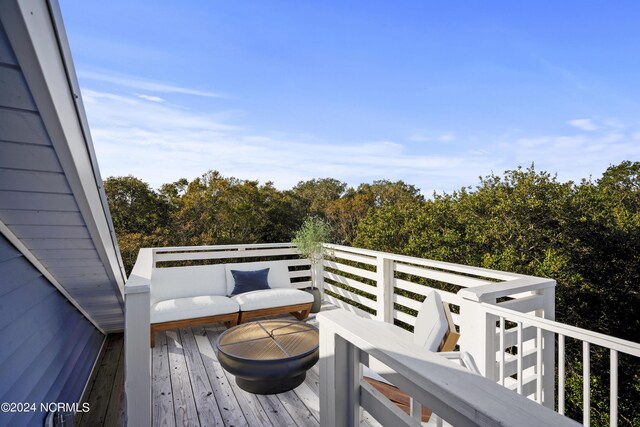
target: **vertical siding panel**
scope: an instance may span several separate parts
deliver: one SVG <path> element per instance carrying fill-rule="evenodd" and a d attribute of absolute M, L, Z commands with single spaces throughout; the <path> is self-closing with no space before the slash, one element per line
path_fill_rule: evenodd
<path fill-rule="evenodd" d="M 0 275 L 0 290 L 2 311 L 0 329 L 0 400 L 12 402 L 62 402 L 71 403 L 78 402 L 92 366 L 98 355 L 104 336 L 43 277 L 4 237 L 0 235 L 0 268 L 5 274 Z M 26 414 L 0 414 L 0 425 L 42 425 L 46 414 L 37 412 Z"/>

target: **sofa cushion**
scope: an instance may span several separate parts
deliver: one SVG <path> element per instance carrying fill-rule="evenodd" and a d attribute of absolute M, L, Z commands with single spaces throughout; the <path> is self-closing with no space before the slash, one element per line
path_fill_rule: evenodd
<path fill-rule="evenodd" d="M 196 297 L 178 298 L 161 301 L 154 304 L 151 308 L 151 323 L 157 323 L 211 316 L 234 313 L 239 312 L 239 306 L 236 302 L 229 298 L 224 296 L 194 296 Z"/>
<path fill-rule="evenodd" d="M 312 303 L 314 300 L 314 296 L 307 292 L 295 289 L 277 288 L 279 289 L 258 290 L 236 295 L 231 297 L 240 307 L 240 311 L 248 311 L 299 304 Z"/>
<path fill-rule="evenodd" d="M 231 272 L 231 270 L 242 271 L 251 271 L 269 268 L 268 283 L 271 288 L 291 288 L 291 285 L 289 271 L 287 265 L 280 261 L 265 261 L 261 262 L 237 263 L 225 264 L 226 272 L 227 295 L 231 295 L 235 286 L 235 281 Z"/>
<path fill-rule="evenodd" d="M 151 285 L 151 305 L 157 302 L 177 298 L 182 298 L 199 296 L 214 295 L 223 296 L 227 295 L 225 268 L 221 263 L 216 265 L 211 265 L 180 267 L 154 268 L 152 272 Z"/>

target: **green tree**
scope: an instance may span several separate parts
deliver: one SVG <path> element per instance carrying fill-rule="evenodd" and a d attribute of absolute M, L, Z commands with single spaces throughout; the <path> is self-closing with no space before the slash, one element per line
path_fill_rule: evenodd
<path fill-rule="evenodd" d="M 356 189 L 349 188 L 343 197 L 329 203 L 325 210 L 327 218 L 333 226 L 338 241 L 343 244 L 351 245 L 357 234 L 356 230 L 360 222 L 371 211 L 393 206 L 398 207 L 422 202 L 424 199 L 417 188 L 402 181 L 392 182 L 385 180 L 379 180 L 369 184 L 362 184 Z"/>
<path fill-rule="evenodd" d="M 305 218 L 309 216 L 317 216 L 322 218 L 326 217 L 326 210 L 328 205 L 332 202 L 340 199 L 347 188 L 347 184 L 338 180 L 331 178 L 324 178 L 320 179 L 314 179 L 306 181 L 301 181 L 288 192 L 296 201 L 295 207 L 297 216 L 301 218 Z"/>
<path fill-rule="evenodd" d="M 150 233 L 159 228 L 167 225 L 168 217 L 168 203 L 152 190 L 148 184 L 132 176 L 124 177 L 109 177 L 104 181 L 104 185 L 114 226 L 117 233 Z"/>
<path fill-rule="evenodd" d="M 508 171 L 502 176 L 492 175 L 482 179 L 476 189 L 464 188 L 451 194 L 436 195 L 430 200 L 413 205 L 391 205 L 369 211 L 358 225 L 354 245 L 421 257 L 553 278 L 557 281 L 556 317 L 558 321 L 639 342 L 640 338 L 640 285 L 640 163 L 624 162 L 608 169 L 600 180 L 562 183 L 548 173 L 535 171 L 533 167 Z M 637 363 L 621 357 L 620 372 L 630 373 L 620 377 L 620 404 L 621 424 L 640 425 L 640 379 Z M 592 394 L 599 403 L 593 405 L 591 417 L 595 426 L 608 424 L 607 390 L 608 378 L 608 354 L 595 348 L 592 352 Z M 582 379 L 580 347 L 567 346 L 567 413 L 577 419 L 581 419 Z"/>

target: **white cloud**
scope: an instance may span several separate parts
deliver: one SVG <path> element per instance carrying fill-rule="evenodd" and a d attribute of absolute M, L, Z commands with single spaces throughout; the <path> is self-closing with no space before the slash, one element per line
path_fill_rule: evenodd
<path fill-rule="evenodd" d="M 435 188 L 455 189 L 476 181 L 477 177 L 499 164 L 490 157 L 479 154 L 415 155 L 406 153 L 403 145 L 392 141 L 353 141 L 349 142 L 319 141 L 314 137 L 291 137 L 253 132 L 246 128 L 230 124 L 228 113 L 208 114 L 199 111 L 192 111 L 166 103 L 145 102 L 134 95 L 126 96 L 85 89 L 83 95 L 101 171 L 104 176 L 132 174 L 147 181 L 154 187 L 183 177 L 192 179 L 211 169 L 218 170 L 224 175 L 247 179 L 257 179 L 262 182 L 273 181 L 278 188 L 290 188 L 301 180 L 328 176 L 343 180 L 353 185 L 378 179 L 404 180 L 421 188 L 429 196 Z"/>
<path fill-rule="evenodd" d="M 408 151 L 403 144 L 392 141 L 328 141 L 316 136 L 291 136 L 286 134 L 252 130 L 234 122 L 239 117 L 223 111 L 212 114 L 199 109 L 195 111 L 169 103 L 149 102 L 135 94 L 125 95 L 85 89 L 83 95 L 98 159 L 104 176 L 132 174 L 150 183 L 153 187 L 182 178 L 192 179 L 211 169 L 217 170 L 226 176 L 274 182 L 279 189 L 290 188 L 301 180 L 322 177 L 334 177 L 353 185 L 378 179 L 402 180 L 418 186 L 427 197 L 436 189 L 449 192 L 464 186 L 475 185 L 478 177 L 536 163 L 536 169 L 557 173 L 562 180 L 575 180 L 602 173 L 609 164 L 640 159 L 640 127 L 602 128 L 597 132 L 584 133 L 579 131 L 572 135 L 534 135 L 517 137 L 507 133 L 497 142 L 487 138 L 457 135 L 455 147 L 447 144 L 435 154 L 429 144 Z"/>
<path fill-rule="evenodd" d="M 93 71 L 92 70 L 81 69 L 77 72 L 81 79 L 112 84 L 117 86 L 145 91 L 160 93 L 168 93 L 192 95 L 196 96 L 212 98 L 224 98 L 225 96 L 220 93 L 178 86 L 168 83 L 155 81 L 138 77 L 107 72 Z"/>
<path fill-rule="evenodd" d="M 599 129 L 599 127 L 590 119 L 576 119 L 567 121 L 569 125 L 577 128 L 584 131 L 594 131 Z"/>
<path fill-rule="evenodd" d="M 166 101 L 162 98 L 157 96 L 148 95 L 144 94 L 136 94 L 139 98 L 147 100 L 152 102 L 156 102 L 161 103 Z"/>
<path fill-rule="evenodd" d="M 640 145 L 632 139 L 633 130 L 624 133 L 614 129 L 603 132 L 586 134 L 582 133 L 574 135 L 550 135 L 501 141 L 493 150 L 493 154 L 502 158 L 502 163 L 511 165 L 507 168 L 511 169 L 518 165 L 525 166 L 535 163 L 536 169 L 558 174 L 559 179 L 577 181 L 590 176 L 598 176 L 611 164 L 617 164 L 624 160 L 635 160 L 640 159 Z"/>

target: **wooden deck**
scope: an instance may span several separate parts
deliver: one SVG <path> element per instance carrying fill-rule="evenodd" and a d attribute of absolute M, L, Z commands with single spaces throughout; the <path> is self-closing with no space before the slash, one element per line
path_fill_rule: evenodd
<path fill-rule="evenodd" d="M 123 333 L 108 335 L 104 345 L 101 357 L 95 367 L 89 382 L 82 401 L 90 403 L 90 411 L 86 413 L 78 413 L 75 420 L 77 426 L 124 426 L 124 368 Z"/>
<path fill-rule="evenodd" d="M 152 352 L 152 420 L 154 426 L 252 426 L 295 426 L 300 427 L 319 426 L 319 372 L 317 363 L 308 373 L 305 382 L 292 391 L 273 395 L 256 395 L 243 391 L 236 385 L 234 377 L 223 370 L 217 359 L 214 351 L 216 338 L 225 328 L 220 325 L 156 332 L 156 346 Z M 123 415 L 122 334 L 118 336 L 109 335 L 104 354 L 96 377 L 87 393 L 91 411 L 80 419 L 78 426 L 122 426 Z M 375 426 L 380 425 L 365 413 L 362 425 Z M 315 325 L 315 319 L 313 314 L 308 321 Z M 278 316 L 295 320 L 292 316 Z"/>

